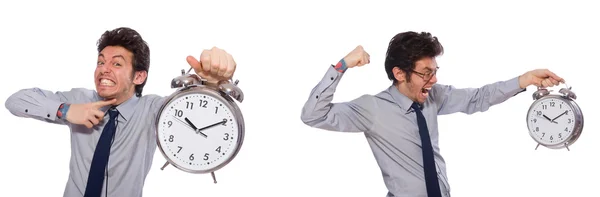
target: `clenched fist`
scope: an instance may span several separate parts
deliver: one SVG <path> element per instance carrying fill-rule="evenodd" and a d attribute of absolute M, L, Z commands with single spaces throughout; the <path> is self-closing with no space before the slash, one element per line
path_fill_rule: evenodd
<path fill-rule="evenodd" d="M 347 68 L 358 67 L 362 66 L 366 64 L 370 63 L 370 55 L 364 50 L 362 46 L 358 45 L 356 48 L 343 58 Z"/>
<path fill-rule="evenodd" d="M 106 113 L 98 109 L 116 103 L 116 99 L 111 99 L 111 100 L 92 102 L 93 103 L 77 104 L 71 104 L 66 114 L 66 120 L 73 124 L 85 125 L 87 128 L 91 128 L 95 125 L 102 121 L 105 114 Z"/>
<path fill-rule="evenodd" d="M 214 83 L 231 79 L 236 69 L 236 63 L 231 55 L 225 51 L 219 48 L 213 47 L 212 49 L 203 51 L 200 56 L 200 62 L 194 56 L 188 56 L 186 60 L 189 64 L 201 78 L 206 79 L 210 83 Z"/>

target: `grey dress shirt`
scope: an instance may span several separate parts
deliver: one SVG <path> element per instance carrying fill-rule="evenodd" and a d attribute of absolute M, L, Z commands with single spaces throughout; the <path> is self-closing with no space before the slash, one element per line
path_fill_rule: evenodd
<path fill-rule="evenodd" d="M 117 120 L 117 128 L 111 150 L 105 181 L 101 196 L 141 197 L 145 179 L 150 169 L 156 148 L 156 143 L 154 130 L 155 117 L 159 110 L 160 106 L 164 102 L 164 97 L 153 95 L 139 97 L 134 96 L 116 107 L 120 114 Z M 6 101 L 6 108 L 13 114 L 20 117 L 32 118 L 52 123 L 66 125 L 70 128 L 71 140 L 70 172 L 67 181 L 63 197 L 82 197 L 85 191 L 89 170 L 96 145 L 105 124 L 109 117 L 105 114 L 104 121 L 90 129 L 82 125 L 73 125 L 62 119 L 57 118 L 57 111 L 61 103 L 70 103 L 74 104 L 94 102 L 102 100 L 96 91 L 80 88 L 74 88 L 69 91 L 53 92 L 36 88 L 21 90 L 11 95 Z M 99 109 L 103 111 L 108 110 L 109 106 Z"/>
<path fill-rule="evenodd" d="M 313 89 L 302 110 L 301 119 L 306 125 L 316 128 L 333 131 L 350 132 L 363 132 L 381 170 L 384 181 L 388 190 L 387 197 L 427 197 L 422 160 L 422 151 L 416 116 L 411 108 L 412 100 L 400 93 L 394 85 L 375 95 L 366 94 L 348 102 L 332 103 L 335 90 L 343 74 L 330 67 L 323 78 Z M 489 84 L 479 88 L 471 88 L 459 89 L 448 85 L 434 84 L 423 106 L 423 113 L 426 119 L 432 142 L 439 182 L 443 196 L 450 197 L 450 188 L 446 172 L 446 166 L 438 145 L 438 131 L 437 116 L 459 112 L 469 114 L 486 111 L 493 105 L 501 103 L 511 97 L 525 90 L 519 87 L 518 77 L 508 80 Z"/>

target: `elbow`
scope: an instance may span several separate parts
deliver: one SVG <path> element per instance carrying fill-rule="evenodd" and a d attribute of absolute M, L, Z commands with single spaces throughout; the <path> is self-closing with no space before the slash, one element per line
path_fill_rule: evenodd
<path fill-rule="evenodd" d="M 17 93 L 14 93 L 8 97 L 5 101 L 5 108 L 9 110 L 9 111 L 11 110 L 11 106 L 12 106 L 17 97 L 17 94 L 19 94 L 19 92 L 15 92 Z"/>
<path fill-rule="evenodd" d="M 301 113 L 300 119 L 305 125 L 313 127 L 314 126 L 326 115 L 322 115 L 316 114 L 316 111 L 303 109 Z"/>
<path fill-rule="evenodd" d="M 306 111 L 307 110 L 302 110 L 300 118 L 302 122 L 306 125 L 310 126 L 310 122 L 311 122 L 315 119 L 313 118 L 312 118 L 311 114 Z"/>
<path fill-rule="evenodd" d="M 18 91 L 9 96 L 5 101 L 5 108 L 11 113 L 16 115 L 17 114 L 15 110 L 16 110 L 15 108 L 20 94 L 22 94 L 22 91 Z"/>

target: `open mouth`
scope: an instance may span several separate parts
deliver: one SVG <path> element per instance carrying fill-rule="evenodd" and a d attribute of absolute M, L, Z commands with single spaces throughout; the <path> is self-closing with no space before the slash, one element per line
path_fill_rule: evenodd
<path fill-rule="evenodd" d="M 110 87 L 115 86 L 115 82 L 109 79 L 102 78 L 101 80 L 100 78 L 100 85 L 102 86 L 106 86 Z"/>
<path fill-rule="evenodd" d="M 421 93 L 423 97 L 427 97 L 429 92 L 431 89 L 431 87 L 427 88 L 423 88 L 421 89 Z"/>

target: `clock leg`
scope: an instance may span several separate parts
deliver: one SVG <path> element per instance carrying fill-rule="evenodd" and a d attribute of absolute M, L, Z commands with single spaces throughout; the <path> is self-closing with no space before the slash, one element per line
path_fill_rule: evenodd
<path fill-rule="evenodd" d="M 569 152 L 570 150 L 567 143 L 565 143 L 565 147 Z"/>
<path fill-rule="evenodd" d="M 214 172 L 211 172 L 211 175 L 215 184 L 217 183 L 216 179 L 215 174 Z"/>
<path fill-rule="evenodd" d="M 536 151 L 538 147 L 539 147 L 540 143 L 538 143 L 535 149 Z"/>
<path fill-rule="evenodd" d="M 168 160 L 161 168 L 161 170 L 165 170 L 163 169 L 169 165 L 169 164 Z"/>

